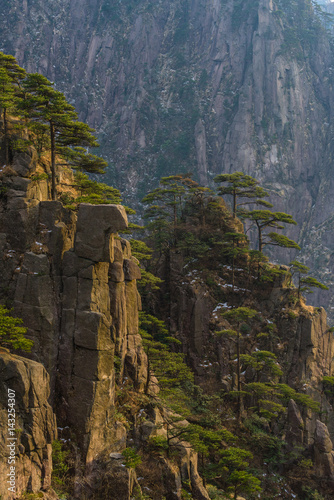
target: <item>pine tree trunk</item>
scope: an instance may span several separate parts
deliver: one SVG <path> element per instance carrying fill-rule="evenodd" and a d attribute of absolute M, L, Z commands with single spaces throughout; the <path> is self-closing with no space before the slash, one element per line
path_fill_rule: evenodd
<path fill-rule="evenodd" d="M 51 148 L 51 173 L 52 179 L 51 190 L 51 194 L 52 200 L 56 200 L 56 169 L 55 150 L 56 146 L 55 145 L 55 132 L 54 125 L 51 121 L 50 124 L 50 128 Z"/>
<path fill-rule="evenodd" d="M 5 164 L 8 165 L 9 163 L 9 151 L 8 134 L 7 119 L 6 112 L 6 108 L 4 108 L 3 111 L 4 132 L 5 151 Z"/>
<path fill-rule="evenodd" d="M 258 229 L 259 247 L 259 251 L 262 252 L 263 247 L 263 243 L 262 234 L 261 228 L 258 222 L 256 220 L 256 224 Z"/>
<path fill-rule="evenodd" d="M 148 353 L 147 354 L 147 380 L 145 385 L 144 394 L 146 395 L 148 394 L 151 378 L 151 370 L 150 361 Z"/>
<path fill-rule="evenodd" d="M 237 412 L 237 419 L 238 423 L 240 422 L 241 414 L 241 398 L 240 393 L 241 389 L 241 385 L 240 376 L 241 378 L 240 371 L 241 373 L 240 366 L 240 336 L 239 327 L 238 325 L 237 334 L 237 388 L 238 392 L 237 407 L 238 405 Z"/>

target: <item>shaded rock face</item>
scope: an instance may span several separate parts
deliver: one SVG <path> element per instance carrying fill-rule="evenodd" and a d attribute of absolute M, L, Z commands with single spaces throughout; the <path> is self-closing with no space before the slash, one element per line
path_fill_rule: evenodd
<path fill-rule="evenodd" d="M 256 177 L 270 189 L 276 209 L 291 213 L 299 224 L 287 232 L 304 247 L 303 256 L 320 277 L 331 279 L 333 269 L 331 223 L 332 209 L 328 201 L 332 198 L 334 182 L 332 164 L 332 119 L 333 101 L 331 69 L 333 60 L 328 39 L 320 28 L 313 32 L 316 21 L 307 1 L 299 2 L 297 7 L 285 0 L 248 0 L 243 2 L 210 0 L 172 0 L 168 2 L 137 1 L 129 5 L 123 2 L 63 0 L 25 2 L 14 0 L 2 3 L 1 48 L 15 55 L 27 71 L 40 71 L 54 81 L 76 106 L 82 118 L 97 128 L 104 156 L 116 166 L 108 179 L 119 188 L 127 185 L 127 195 L 135 202 L 157 183 L 157 178 L 182 167 L 185 171 L 194 171 L 202 183 L 210 182 L 213 176 L 222 172 L 243 171 Z M 318 291 L 313 299 L 331 307 L 334 295 Z M 298 22 L 303 16 L 307 18 L 305 32 Z M 291 260 L 292 254 L 286 251 L 280 258 Z"/>
<path fill-rule="evenodd" d="M 0 494 L 3 499 L 19 498 L 20 494 L 28 489 L 33 492 L 37 492 L 41 489 L 48 490 L 51 485 L 52 457 L 51 443 L 57 436 L 56 418 L 48 401 L 50 390 L 48 373 L 41 364 L 9 353 L 4 349 L 0 349 L 0 419 L 1 423 L 0 452 L 0 471 L 2 479 L 0 486 Z M 12 403 L 15 399 L 15 405 L 10 407 L 15 409 L 15 427 L 14 438 L 9 434 L 7 402 Z M 15 467 L 15 494 L 8 490 L 9 485 L 6 480 L 11 466 Z M 8 462 L 15 456 L 15 461 Z"/>
<path fill-rule="evenodd" d="M 324 424 L 317 419 L 314 440 L 314 450 L 315 466 L 318 474 L 320 478 L 331 481 L 332 486 L 334 486 L 334 460 L 333 445 L 331 440 L 329 434 L 328 430 L 325 424 Z"/>

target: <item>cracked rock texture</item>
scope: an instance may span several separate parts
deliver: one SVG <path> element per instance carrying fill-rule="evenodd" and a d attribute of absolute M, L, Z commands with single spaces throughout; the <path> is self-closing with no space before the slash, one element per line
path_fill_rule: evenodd
<path fill-rule="evenodd" d="M 3 479 L 0 483 L 0 498 L 9 499 L 19 498 L 7 489 L 11 486 L 7 482 L 10 465 L 8 461 L 11 457 L 8 446 L 14 444 L 13 452 L 15 453 L 15 474 L 16 492 L 20 493 L 28 488 L 35 493 L 41 489 L 47 491 L 51 487 L 52 455 L 51 443 L 57 436 L 56 418 L 48 401 L 50 390 L 48 373 L 40 363 L 11 354 L 5 349 L 0 349 L 0 420 L 1 424 L 0 453 L 0 474 Z M 7 406 L 8 397 L 14 395 L 15 403 L 15 423 L 14 442 L 9 434 Z M 50 496 L 44 498 L 54 498 L 50 490 Z"/>
<path fill-rule="evenodd" d="M 140 488 L 133 470 L 123 469 L 124 464 L 114 460 L 112 456 L 120 456 L 129 443 L 130 431 L 119 419 L 116 404 L 116 385 L 125 380 L 132 383 L 134 391 L 142 393 L 146 390 L 148 364 L 139 333 L 139 314 L 141 301 L 136 282 L 142 276 L 137 261 L 132 255 L 130 243 L 117 234 L 129 225 L 122 205 L 97 205 L 81 204 L 76 214 L 64 208 L 60 201 L 49 201 L 49 187 L 46 180 L 34 181 L 31 177 L 39 167 L 32 154 L 28 170 L 22 169 L 27 163 L 25 154 L 17 158 L 15 170 L 1 172 L 1 180 L 9 194 L 0 199 L 0 271 L 2 276 L 0 294 L 1 301 L 11 301 L 16 314 L 22 318 L 27 329 L 27 335 L 34 343 L 31 353 L 24 354 L 30 359 L 12 355 L 5 349 L 0 352 L 1 429 L 0 434 L 0 473 L 6 470 L 7 388 L 15 389 L 17 397 L 17 427 L 20 431 L 16 449 L 17 471 L 17 496 L 25 491 L 36 492 L 43 490 L 45 499 L 56 498 L 50 487 L 52 466 L 51 445 L 57 434 L 56 420 L 62 431 L 69 428 L 84 469 L 84 480 L 76 485 L 75 498 L 86 498 L 87 488 L 99 497 L 101 488 L 109 488 L 110 498 L 131 498 L 134 488 Z M 182 467 L 188 467 L 191 480 L 198 499 L 208 498 L 197 471 L 197 454 L 193 451 L 188 458 L 182 458 Z M 17 498 L 6 493 L 6 485 L 2 483 L 0 492 L 4 499 Z M 157 394 L 157 380 L 151 376 L 152 385 L 147 391 Z M 169 474 L 169 466 L 165 463 L 161 469 Z M 66 183 L 59 186 L 60 191 L 69 189 Z M 103 474 L 111 480 L 104 487 Z M 166 478 L 165 490 L 167 494 L 169 485 Z M 181 499 L 181 489 L 175 498 Z M 144 433 L 139 439 L 145 443 Z M 178 478 L 182 472 L 176 467 Z M 77 474 L 83 474 L 79 467 Z"/>

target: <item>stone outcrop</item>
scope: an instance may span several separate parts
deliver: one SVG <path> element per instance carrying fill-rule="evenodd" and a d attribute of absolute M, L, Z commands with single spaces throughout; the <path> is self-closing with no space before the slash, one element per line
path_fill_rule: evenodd
<path fill-rule="evenodd" d="M 289 447 L 293 448 L 296 445 L 302 446 L 304 442 L 304 422 L 300 411 L 297 405 L 294 400 L 290 400 L 288 405 L 287 424 L 285 439 Z"/>
<path fill-rule="evenodd" d="M 323 479 L 327 481 L 331 481 L 332 486 L 334 486 L 334 458 L 333 445 L 331 440 L 329 434 L 328 430 L 325 424 L 324 424 L 317 419 L 316 424 L 314 439 L 314 454 L 315 466 L 318 476 Z"/>
<path fill-rule="evenodd" d="M 36 376 L 31 383 L 38 398 L 50 399 L 56 410 L 59 424 L 64 427 L 69 425 L 75 434 L 90 481 L 94 481 L 95 461 L 113 452 L 121 451 L 126 447 L 127 429 L 115 418 L 115 390 L 116 376 L 131 378 L 136 390 L 142 391 L 147 383 L 147 361 L 138 332 L 138 311 L 142 306 L 135 282 L 141 276 L 137 261 L 132 256 L 129 242 L 120 238 L 116 233 L 127 228 L 127 217 L 123 206 L 81 204 L 77 215 L 63 207 L 60 201 L 49 201 L 49 187 L 29 189 L 36 181 L 17 175 L 26 163 L 22 159 L 16 163 L 22 167 L 2 177 L 8 193 L 0 202 L 0 263 L 2 274 L 2 297 L 13 302 L 15 313 L 22 318 L 28 329 L 27 335 L 34 343 L 27 366 L 43 372 L 44 377 L 40 395 Z M 51 463 L 46 461 L 50 459 L 51 433 L 47 434 L 43 422 L 38 420 L 34 432 L 40 424 L 40 461 L 36 470 L 29 452 L 35 450 L 34 442 L 28 440 L 32 447 L 24 455 L 26 469 L 32 468 L 33 481 L 31 488 L 35 491 L 50 481 Z M 33 165 L 23 170 L 26 175 L 36 172 L 37 164 L 32 159 Z M 42 472 L 43 459 L 48 470 L 47 476 Z M 42 436 L 49 446 L 43 449 Z M 22 487 L 30 487 L 27 481 Z"/>
<path fill-rule="evenodd" d="M 84 466 L 84 479 L 79 467 L 76 473 L 75 498 L 99 497 L 101 487 L 109 489 L 111 498 L 130 498 L 139 487 L 134 470 L 124 468 L 121 452 L 129 445 L 130 431 L 119 418 L 116 407 L 115 385 L 127 380 L 137 393 L 147 390 L 154 395 L 160 390 L 153 374 L 150 379 L 152 387 L 147 387 L 148 365 L 139 330 L 138 311 L 142 308 L 136 282 L 141 276 L 138 262 L 131 254 L 130 243 L 116 234 L 127 228 L 127 217 L 123 206 L 81 204 L 76 215 L 63 207 L 61 202 L 48 200 L 48 186 L 45 191 L 36 189 L 29 194 L 28 189 L 11 194 L 0 201 L 1 252 L 0 264 L 3 271 L 2 298 L 13 301 L 14 309 L 28 327 L 27 336 L 35 343 L 28 359 L 16 357 L 6 352 L 0 354 L 0 378 L 3 383 L 1 401 L 5 401 L 5 389 L 10 382 L 17 393 L 20 419 L 19 423 L 22 428 L 17 456 L 19 483 L 19 491 L 43 492 L 45 498 L 52 498 L 53 492 L 49 491 L 52 466 L 51 445 L 56 436 L 56 422 L 50 403 L 55 409 L 61 437 L 68 438 L 66 429 L 70 429 L 70 439 Z M 208 498 L 197 470 L 197 454 L 184 449 L 178 466 L 161 459 L 160 467 L 164 478 L 163 489 L 168 496 L 171 482 L 175 483 L 176 499 L 181 499 L 181 481 L 190 481 L 195 499 L 203 500 Z M 150 435 L 166 435 L 164 418 L 156 408 L 155 414 L 145 420 L 145 425 L 134 425 L 137 444 L 144 447 Z M 13 186 L 29 186 L 34 182 L 13 172 L 10 178 L 4 177 L 5 184 Z M 1 467 L 5 468 L 4 454 L 6 450 L 2 450 Z M 22 207 L 20 219 L 16 217 L 18 206 Z M 21 237 L 12 239 L 13 230 Z M 4 407 L 1 419 L 7 414 Z"/>
<path fill-rule="evenodd" d="M 52 451 L 51 444 L 57 436 L 56 418 L 48 401 L 50 391 L 49 376 L 42 364 L 9 353 L 4 349 L 0 349 L 0 356 L 0 452 L 0 474 L 2 479 L 0 483 L 0 495 L 4 500 L 17 498 L 22 493 L 28 490 L 36 493 L 42 489 L 46 491 L 50 490 L 51 484 L 52 458 Z M 14 400 L 15 418 L 15 431 L 12 436 L 8 424 L 8 415 L 7 408 L 12 408 L 6 404 L 10 397 Z M 15 456 L 15 462 L 11 462 L 15 468 L 14 482 L 15 486 L 15 494 L 7 490 L 10 485 L 7 481 L 10 470 L 9 460 Z M 52 491 L 47 498 L 53 498 Z"/>

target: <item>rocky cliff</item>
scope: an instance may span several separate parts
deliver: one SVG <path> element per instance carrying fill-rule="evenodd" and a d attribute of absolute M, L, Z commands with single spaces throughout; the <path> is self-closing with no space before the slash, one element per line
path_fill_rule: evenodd
<path fill-rule="evenodd" d="M 265 0 L 181 0 L 153 3 L 149 0 L 130 0 L 126 2 L 62 0 L 27 2 L 1 0 L 1 48 L 15 55 L 19 63 L 30 71 L 40 71 L 53 80 L 77 108 L 81 117 L 97 129 L 103 153 L 110 162 L 108 177 L 135 205 L 160 176 L 181 171 L 193 171 L 202 183 L 210 183 L 213 176 L 221 172 L 244 171 L 258 178 L 271 192 L 275 208 L 291 213 L 299 224 L 289 232 L 303 247 L 303 257 L 321 278 L 331 283 L 333 273 L 331 228 L 333 215 L 329 203 L 333 193 L 332 153 L 332 74 L 333 58 L 330 37 L 324 30 L 309 1 Z M 332 295 L 317 291 L 315 300 L 332 310 Z M 292 256 L 280 255 L 280 260 Z"/>
<path fill-rule="evenodd" d="M 134 409 L 131 422 L 122 413 L 118 399 L 131 392 L 133 401 L 157 392 L 156 385 L 147 387 L 148 365 L 138 328 L 138 312 L 142 306 L 136 283 L 141 275 L 137 260 L 132 257 L 130 243 L 117 235 L 128 226 L 125 210 L 121 205 L 80 205 L 77 214 L 65 208 L 60 201 L 50 201 L 50 188 L 45 169 L 32 151 L 16 154 L 11 167 L 3 167 L 1 173 L 2 196 L 0 201 L 1 281 L 1 301 L 13 306 L 28 328 L 27 335 L 35 344 L 27 359 L 11 354 L 5 350 L 0 352 L 1 398 L 1 475 L 7 477 L 7 391 L 16 391 L 16 421 L 15 441 L 16 472 L 15 493 L 8 492 L 6 482 L 1 483 L 1 498 L 17 498 L 23 492 L 43 492 L 45 498 L 58 498 L 50 488 L 52 466 L 51 445 L 57 436 L 56 417 L 61 441 L 68 442 L 74 456 L 72 493 L 75 498 L 100 498 L 107 492 L 110 498 L 129 498 L 135 489 L 141 491 L 134 470 L 125 468 L 122 451 L 135 439 L 139 446 L 159 429 L 163 433 L 164 419 L 158 410 L 143 417 L 141 406 Z M 161 459 L 159 467 L 166 480 L 161 483 L 168 498 L 181 499 L 181 481 L 190 481 L 198 499 L 209 499 L 197 473 L 197 454 L 185 448 L 178 466 Z M 59 172 L 59 193 L 73 188 L 72 173 L 65 169 Z"/>

